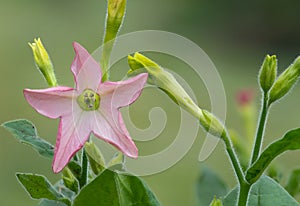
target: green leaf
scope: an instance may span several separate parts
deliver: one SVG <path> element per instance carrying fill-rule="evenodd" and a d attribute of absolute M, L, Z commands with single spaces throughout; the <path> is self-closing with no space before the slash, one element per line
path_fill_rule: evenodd
<path fill-rule="evenodd" d="M 198 180 L 197 185 L 197 195 L 201 206 L 202 205 L 208 205 L 211 203 L 212 199 L 214 196 L 219 197 L 224 196 L 228 191 L 226 185 L 221 178 L 210 169 L 206 167 L 202 169 L 201 174 Z"/>
<path fill-rule="evenodd" d="M 16 138 L 22 143 L 29 145 L 34 149 L 42 156 L 51 159 L 53 158 L 54 150 L 54 146 L 49 143 L 41 138 L 37 136 L 37 131 L 34 125 L 29 121 L 24 119 L 19 119 L 21 120 L 17 120 L 6 122 L 1 125 L 5 128 Z"/>
<path fill-rule="evenodd" d="M 106 170 L 102 172 L 102 173 L 86 186 L 84 187 L 74 201 L 74 206 L 80 206 L 84 205 L 93 206 L 126 206 L 130 205 L 141 206 L 159 206 L 160 204 L 153 193 L 150 190 L 144 181 L 137 177 L 129 174 L 121 173 L 114 172 L 110 170 Z"/>
<path fill-rule="evenodd" d="M 289 193 L 290 194 L 295 197 L 298 193 L 299 195 L 300 189 L 300 169 L 295 169 L 297 170 L 293 170 L 289 178 L 287 185 L 286 184 L 285 188 Z"/>
<path fill-rule="evenodd" d="M 17 172 L 16 176 L 25 189 L 33 199 L 38 199 L 47 198 L 45 199 L 60 201 L 66 203 L 67 205 L 71 205 L 70 201 L 67 199 L 52 186 L 52 185 L 44 176 L 32 174 L 18 173 Z"/>
<path fill-rule="evenodd" d="M 97 175 L 101 173 L 105 168 L 105 162 L 102 154 L 96 145 L 92 142 L 86 142 L 85 145 L 85 150 L 87 154 L 90 164 L 92 171 Z"/>
<path fill-rule="evenodd" d="M 263 173 L 264 171 L 268 166 L 271 162 L 271 161 L 284 152 L 290 150 L 295 150 L 300 149 L 300 128 L 292 130 L 291 130 L 286 133 L 283 138 L 277 140 L 269 145 L 263 152 L 260 156 L 258 160 L 247 170 L 246 176 L 246 180 L 251 183 L 255 182 Z"/>
<path fill-rule="evenodd" d="M 247 206 L 273 206 L 271 205 L 278 206 L 299 206 L 299 203 L 289 195 L 290 194 L 275 181 L 269 177 L 267 176 L 262 176 L 252 187 L 250 191 L 250 195 L 248 199 L 248 203 Z M 226 196 L 222 202 L 224 206 L 235 206 L 237 198 L 238 188 L 235 188 Z"/>

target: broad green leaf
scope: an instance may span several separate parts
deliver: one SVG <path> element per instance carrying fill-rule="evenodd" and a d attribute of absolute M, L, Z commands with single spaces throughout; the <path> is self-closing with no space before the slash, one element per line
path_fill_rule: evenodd
<path fill-rule="evenodd" d="M 201 170 L 201 173 L 197 183 L 197 195 L 201 206 L 202 205 L 208 205 L 211 203 L 212 199 L 214 196 L 219 197 L 224 196 L 228 191 L 226 185 L 221 178 L 210 169 L 206 167 Z"/>
<path fill-rule="evenodd" d="M 285 188 L 289 193 L 290 194 L 293 196 L 297 195 L 300 191 L 300 169 L 295 169 L 297 170 L 293 170 L 289 178 L 287 185 L 286 184 Z"/>
<path fill-rule="evenodd" d="M 97 175 L 102 172 L 105 168 L 105 162 L 103 156 L 101 152 L 96 145 L 92 142 L 86 142 L 85 145 L 85 150 L 87 154 L 90 164 L 92 171 Z"/>
<path fill-rule="evenodd" d="M 295 150 L 300 149 L 300 128 L 292 130 L 291 130 L 286 133 L 283 138 L 277 140 L 269 145 L 263 152 L 260 156 L 258 160 L 247 170 L 246 176 L 246 180 L 251 183 L 255 182 L 263 173 L 268 166 L 271 162 L 271 161 L 284 152 L 290 150 Z"/>
<path fill-rule="evenodd" d="M 248 203 L 247 206 L 299 206 L 299 203 L 292 197 L 290 195 L 284 188 L 275 181 L 269 177 L 267 176 L 262 176 L 252 187 L 250 191 L 250 195 L 248 199 Z M 226 196 L 222 202 L 224 206 L 236 206 L 238 188 L 235 188 Z"/>
<path fill-rule="evenodd" d="M 131 205 L 140 206 L 159 206 L 160 204 L 153 193 L 150 190 L 144 181 L 137 177 L 129 174 L 121 173 L 114 172 L 110 170 L 106 170 L 102 172 L 102 173 L 86 186 L 84 187 L 74 201 L 74 206 L 80 206 L 84 205 L 93 206 L 127 206 Z"/>
<path fill-rule="evenodd" d="M 44 176 L 32 174 L 17 173 L 16 175 L 18 179 L 23 186 L 24 188 L 29 194 L 32 198 L 37 199 L 41 199 L 45 198 L 46 199 L 60 201 L 66 203 L 67 205 L 71 205 L 70 201 L 67 199 L 52 186 L 52 185 Z"/>
<path fill-rule="evenodd" d="M 37 131 L 34 125 L 29 121 L 24 119 L 19 119 L 21 120 L 16 120 L 7 122 L 1 125 L 5 128 L 15 137 L 22 143 L 29 145 L 39 153 L 40 155 L 45 157 L 51 159 L 53 158 L 54 150 L 54 146 L 49 143 L 38 136 Z"/>

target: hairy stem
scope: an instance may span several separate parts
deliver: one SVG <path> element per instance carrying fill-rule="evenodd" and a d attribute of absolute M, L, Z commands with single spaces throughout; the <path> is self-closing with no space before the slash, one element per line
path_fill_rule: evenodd
<path fill-rule="evenodd" d="M 261 148 L 263 137 L 265 128 L 266 118 L 267 120 L 268 106 L 268 97 L 266 93 L 264 93 L 262 106 L 259 123 L 257 131 L 255 141 L 255 145 L 254 143 L 253 149 L 251 161 L 251 165 L 256 161 L 259 156 Z"/>
<path fill-rule="evenodd" d="M 87 183 L 88 173 L 88 158 L 85 150 L 83 147 L 82 156 L 82 168 L 81 177 L 79 181 L 80 188 L 84 187 Z"/>
<path fill-rule="evenodd" d="M 226 146 L 226 150 L 229 156 L 230 160 L 232 164 L 239 183 L 239 191 L 238 202 L 238 206 L 246 206 L 250 188 L 252 186 L 245 180 L 245 176 L 238 158 L 233 148 L 233 146 L 229 137 L 227 135 L 225 131 L 222 135 L 222 138 Z"/>
<path fill-rule="evenodd" d="M 222 135 L 222 138 L 225 144 L 227 153 L 228 153 L 230 159 L 234 169 L 236 175 L 238 179 L 239 184 L 242 184 L 244 181 L 244 174 L 241 166 L 237 156 L 233 148 L 233 146 L 230 139 L 227 135 L 225 131 Z"/>

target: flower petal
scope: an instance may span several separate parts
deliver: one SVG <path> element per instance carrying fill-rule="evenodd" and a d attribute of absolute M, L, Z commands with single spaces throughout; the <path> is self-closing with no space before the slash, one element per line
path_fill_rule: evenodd
<path fill-rule="evenodd" d="M 75 109 L 75 110 L 72 114 L 67 116 L 63 116 L 60 121 L 59 129 L 54 153 L 54 157 L 52 165 L 52 170 L 56 173 L 60 172 L 68 163 L 75 153 L 82 148 L 84 144 L 88 139 L 91 132 L 90 125 L 90 119 L 88 112 L 84 112 L 79 109 Z"/>
<path fill-rule="evenodd" d="M 99 65 L 94 59 L 80 44 L 76 43 L 73 44 L 76 54 L 76 55 L 72 64 L 71 67 L 72 72 L 73 72 L 77 87 L 76 87 L 79 92 L 81 92 L 85 89 L 91 89 L 95 91 L 96 91 L 98 87 L 101 82 L 102 75 L 100 66 Z"/>
<path fill-rule="evenodd" d="M 89 57 L 90 55 L 87 50 L 82 47 L 79 43 L 75 42 L 73 43 L 73 47 L 75 51 L 75 57 L 73 61 L 71 66 L 71 70 L 75 77 L 78 74 L 80 69 L 84 63 Z"/>
<path fill-rule="evenodd" d="M 41 114 L 50 118 L 57 118 L 63 115 L 70 113 L 72 110 L 72 100 L 76 94 L 73 88 L 58 86 L 60 87 L 53 87 L 51 88 L 38 90 L 24 89 L 24 95 L 26 99 L 29 103 L 35 110 Z"/>
<path fill-rule="evenodd" d="M 111 82 L 107 81 L 101 84 L 99 89 L 98 91 L 101 97 L 101 99 L 108 98 L 111 103 L 111 107 L 114 108 L 119 108 L 130 105 L 131 104 L 139 97 L 146 82 L 148 77 L 148 74 L 144 73 L 142 74 L 136 76 L 136 77 L 128 79 L 128 80 L 116 82 Z"/>
<path fill-rule="evenodd" d="M 137 158 L 138 154 L 138 150 L 136 146 L 129 135 L 127 130 L 126 129 L 120 113 L 117 109 L 114 113 L 118 115 L 120 121 L 114 121 L 109 111 L 105 111 L 105 113 L 97 112 L 95 112 L 95 118 L 92 130 L 97 137 L 113 145 L 126 155 L 133 158 Z M 122 129 L 125 128 L 125 131 Z"/>

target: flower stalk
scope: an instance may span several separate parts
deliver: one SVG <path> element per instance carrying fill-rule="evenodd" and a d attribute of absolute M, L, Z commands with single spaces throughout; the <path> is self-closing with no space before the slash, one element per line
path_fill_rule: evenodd
<path fill-rule="evenodd" d="M 262 101 L 262 105 L 260 117 L 258 128 L 256 134 L 255 143 L 254 143 L 252 155 L 250 163 L 251 165 L 258 159 L 260 152 L 261 149 L 264 132 L 267 118 L 269 106 L 268 105 L 268 94 L 264 93 L 264 95 Z"/>

